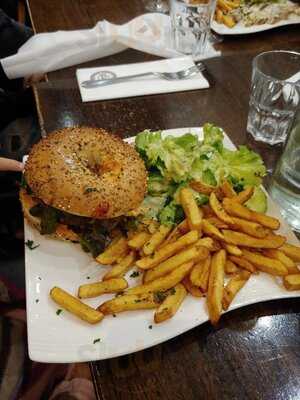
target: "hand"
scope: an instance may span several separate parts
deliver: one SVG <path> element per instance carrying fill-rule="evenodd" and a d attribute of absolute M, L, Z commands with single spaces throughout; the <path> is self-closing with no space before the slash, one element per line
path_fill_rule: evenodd
<path fill-rule="evenodd" d="M 24 167 L 23 163 L 20 162 L 12 159 L 9 159 L 0 157 L 0 171 L 22 171 Z"/>

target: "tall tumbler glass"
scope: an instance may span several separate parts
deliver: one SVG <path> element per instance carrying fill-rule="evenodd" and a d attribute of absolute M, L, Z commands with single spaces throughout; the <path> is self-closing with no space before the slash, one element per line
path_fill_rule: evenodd
<path fill-rule="evenodd" d="M 300 232 L 300 105 L 291 126 L 289 136 L 283 153 L 277 165 L 273 176 L 271 182 L 269 190 L 271 195 L 281 208 L 281 212 L 283 216 L 292 227 L 296 231 Z"/>
<path fill-rule="evenodd" d="M 271 145 L 274 145 L 285 141 L 292 122 L 296 109 L 300 103 L 300 53 L 289 51 L 283 51 L 279 50 L 266 52 L 259 54 L 253 61 L 252 79 L 247 130 L 253 136 L 255 140 L 265 142 Z"/>
<path fill-rule="evenodd" d="M 215 6 L 215 0 L 170 0 L 170 13 L 172 26 L 174 45 L 177 51 L 185 54 L 189 54 L 195 57 L 201 55 L 206 51 L 208 42 L 210 37 L 210 24 Z"/>

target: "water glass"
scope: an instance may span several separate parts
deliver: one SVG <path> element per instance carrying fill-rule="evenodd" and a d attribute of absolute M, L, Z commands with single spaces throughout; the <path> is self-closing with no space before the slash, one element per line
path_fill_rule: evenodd
<path fill-rule="evenodd" d="M 174 46 L 180 53 L 196 56 L 203 54 L 206 50 L 210 35 L 210 24 L 215 6 L 215 0 L 170 0 L 170 12 L 172 27 Z"/>
<path fill-rule="evenodd" d="M 300 232 L 300 105 L 292 123 L 288 139 L 283 153 L 277 165 L 271 181 L 270 188 L 269 190 L 271 195 L 281 208 L 281 213 L 294 230 Z"/>
<path fill-rule="evenodd" d="M 247 130 L 253 136 L 255 140 L 264 142 L 273 145 L 284 142 L 286 138 L 295 114 L 296 109 L 300 103 L 300 53 L 289 51 L 280 51 L 271 51 L 260 54 L 253 59 L 252 82 L 251 89 Z"/>

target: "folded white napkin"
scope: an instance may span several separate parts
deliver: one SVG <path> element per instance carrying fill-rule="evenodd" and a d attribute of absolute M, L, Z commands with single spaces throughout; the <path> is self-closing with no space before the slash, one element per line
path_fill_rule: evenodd
<path fill-rule="evenodd" d="M 158 13 L 152 13 L 142 15 L 123 25 L 115 25 L 105 20 L 98 22 L 93 29 L 70 31 L 60 31 L 49 33 L 38 34 L 29 39 L 19 50 L 17 54 L 0 60 L 7 76 L 11 79 L 29 76 L 36 74 L 49 72 L 114 54 L 122 51 L 129 47 L 159 56 L 168 58 L 182 56 L 173 47 L 172 42 L 170 16 Z M 221 53 L 214 50 L 212 46 L 208 44 L 207 51 L 202 55 L 196 58 L 198 60 L 219 56 Z"/>
<path fill-rule="evenodd" d="M 102 87 L 86 89 L 81 86 L 82 82 L 90 79 L 91 74 L 100 71 L 110 71 L 115 72 L 118 78 L 126 75 L 150 72 L 174 72 L 188 68 L 195 65 L 192 57 L 182 57 L 157 61 L 104 67 L 98 68 L 92 68 L 78 69 L 76 73 L 82 99 L 83 102 L 110 99 L 138 96 L 153 94 L 174 92 L 208 88 L 209 84 L 200 72 L 187 79 L 177 81 L 170 81 L 151 76 L 147 77 L 133 79 L 126 82 L 118 83 Z"/>

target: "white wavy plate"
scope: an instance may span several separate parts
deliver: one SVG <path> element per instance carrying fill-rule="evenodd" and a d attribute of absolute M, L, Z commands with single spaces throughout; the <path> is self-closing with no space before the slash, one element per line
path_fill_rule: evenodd
<path fill-rule="evenodd" d="M 274 24 L 266 24 L 256 25 L 248 27 L 244 26 L 243 22 L 241 21 L 232 28 L 230 28 L 223 24 L 217 23 L 214 19 L 211 23 L 211 28 L 217 33 L 223 35 L 235 35 L 255 33 L 268 30 L 274 29 L 278 27 L 295 24 L 300 24 L 300 16 L 294 16 L 286 20 L 282 20 Z"/>
<path fill-rule="evenodd" d="M 25 222 L 25 240 L 31 240 L 41 245 L 36 249 L 31 251 L 25 245 L 26 285 L 29 357 L 34 361 L 55 363 L 60 362 L 68 363 L 107 359 L 141 350 L 163 342 L 208 321 L 208 317 L 204 299 L 199 299 L 188 296 L 178 313 L 170 320 L 158 325 L 153 324 L 153 310 L 128 312 L 118 314 L 116 318 L 108 316 L 99 325 L 91 326 L 64 311 L 58 316 L 55 311 L 59 308 L 49 297 L 49 290 L 54 286 L 59 286 L 70 292 L 75 294 L 80 284 L 97 281 L 107 269 L 94 262 L 91 257 L 82 251 L 79 245 L 58 241 L 42 236 Z M 300 292 L 289 292 L 283 289 L 276 278 L 261 273 L 252 277 L 236 297 L 231 305 L 230 310 L 268 300 L 300 296 Z M 293 233 L 280 217 L 277 206 L 269 199 L 269 213 L 279 218 L 282 223 L 281 233 L 287 236 L 290 243 L 299 243 Z M 188 132 L 192 132 L 202 136 L 202 130 L 198 128 L 184 128 L 165 131 L 165 133 L 178 136 Z M 113 295 L 105 295 L 100 298 L 92 299 L 85 301 L 92 306 L 97 306 Z M 225 140 L 225 146 L 234 150 L 234 146 L 226 135 Z M 128 278 L 129 284 L 137 284 L 139 278 Z M 93 344 L 98 337 L 101 341 Z"/>

